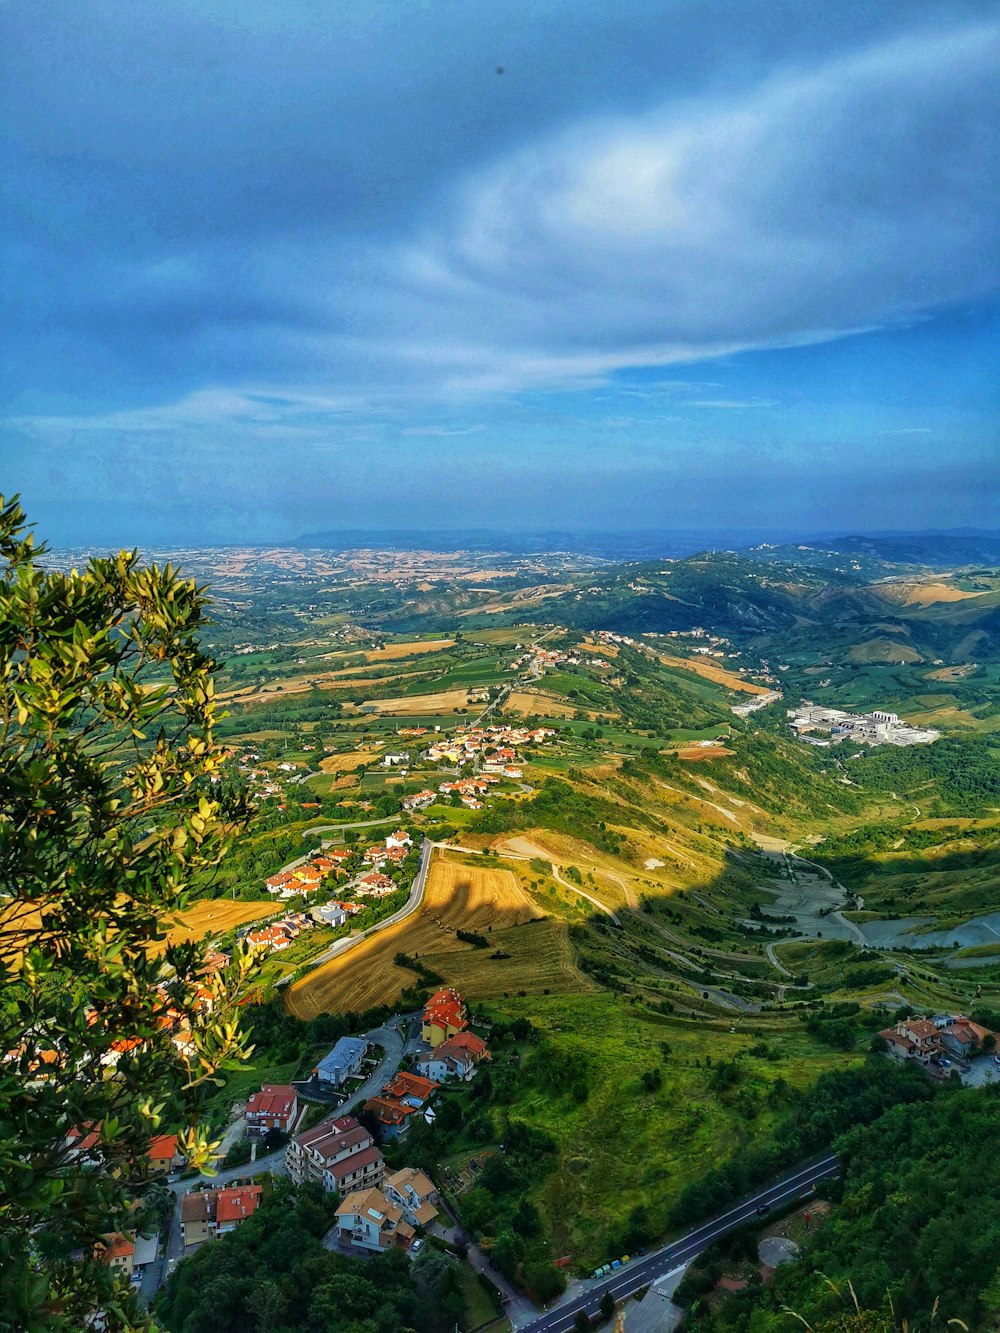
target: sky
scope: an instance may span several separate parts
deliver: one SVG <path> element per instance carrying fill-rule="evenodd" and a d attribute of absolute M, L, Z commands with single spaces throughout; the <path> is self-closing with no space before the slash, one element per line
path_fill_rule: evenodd
<path fill-rule="evenodd" d="M 40 532 L 59 545 L 276 542 L 341 528 L 819 532 L 1000 526 L 1000 15 L 995 4 L 958 0 L 769 0 L 503 0 L 160 0 L 154 5 L 107 0 L 6 0 L 0 18 L 0 491 L 19 491 Z"/>

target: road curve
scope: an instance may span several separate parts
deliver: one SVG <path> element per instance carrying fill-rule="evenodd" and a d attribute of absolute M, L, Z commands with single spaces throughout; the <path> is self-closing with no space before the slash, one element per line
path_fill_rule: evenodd
<path fill-rule="evenodd" d="M 360 934 L 349 936 L 336 941 L 325 951 L 309 962 L 310 971 L 348 952 L 363 941 L 408 917 L 418 910 L 423 900 L 427 875 L 434 846 L 428 839 L 422 841 L 420 865 L 412 883 L 409 896 L 405 904 L 393 914 Z M 283 978 L 275 985 L 288 984 L 288 980 Z M 296 981 L 305 980 L 304 975 Z"/>

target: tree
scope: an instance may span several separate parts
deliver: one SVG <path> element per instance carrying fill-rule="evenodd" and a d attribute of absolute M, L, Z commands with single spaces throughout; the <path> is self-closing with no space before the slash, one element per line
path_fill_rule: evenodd
<path fill-rule="evenodd" d="M 605 1319 L 609 1319 L 615 1314 L 615 1300 L 610 1290 L 605 1289 L 602 1294 L 599 1305 L 601 1316 Z"/>
<path fill-rule="evenodd" d="M 45 563 L 17 502 L 0 498 L 0 892 L 6 899 L 0 943 L 0 1050 L 11 1053 L 0 1075 L 0 1234 L 5 1312 L 15 1328 L 81 1328 L 96 1308 L 107 1311 L 107 1328 L 125 1327 L 135 1307 L 94 1253 L 102 1237 L 143 1220 L 131 1207 L 146 1178 L 145 1153 L 152 1135 L 174 1130 L 193 1165 L 206 1164 L 212 1145 L 195 1125 L 214 1074 L 242 1060 L 246 1048 L 234 1016 L 235 995 L 251 964 L 241 951 L 225 971 L 201 977 L 203 949 L 191 943 L 164 945 L 164 915 L 190 903 L 195 877 L 219 864 L 228 831 L 249 817 L 245 799 L 212 790 L 221 760 L 214 737 L 213 662 L 198 647 L 206 600 L 203 590 L 167 568 L 142 567 L 135 552 L 89 561 L 82 571 L 62 572 Z"/>

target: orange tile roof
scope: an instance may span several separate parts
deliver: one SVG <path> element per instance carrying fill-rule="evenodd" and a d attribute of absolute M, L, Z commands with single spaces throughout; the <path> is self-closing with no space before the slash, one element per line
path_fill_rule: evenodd
<path fill-rule="evenodd" d="M 474 1033 L 464 1031 L 454 1035 L 437 1047 L 434 1053 L 437 1059 L 465 1051 L 475 1059 L 488 1057 L 489 1053 L 483 1040 Z"/>
<path fill-rule="evenodd" d="M 404 1071 L 400 1071 L 391 1078 L 385 1085 L 384 1092 L 393 1097 L 400 1098 L 410 1096 L 425 1100 L 439 1084 L 425 1077 Z"/>
<path fill-rule="evenodd" d="M 217 1223 L 242 1220 L 253 1215 L 262 1196 L 262 1187 L 257 1184 L 230 1189 L 222 1189 L 217 1192 L 216 1217 Z"/>
<path fill-rule="evenodd" d="M 247 1116 L 258 1114 L 276 1115 L 286 1119 L 290 1113 L 297 1097 L 295 1089 L 289 1085 L 265 1085 L 249 1099 L 246 1109 Z"/>
<path fill-rule="evenodd" d="M 104 1242 L 98 1244 L 95 1248 L 95 1257 L 106 1263 L 110 1263 L 116 1259 L 126 1257 L 135 1253 L 135 1242 L 122 1233 L 107 1235 Z"/>
<path fill-rule="evenodd" d="M 166 1160 L 172 1160 L 177 1153 L 178 1136 L 176 1134 L 155 1136 L 150 1141 L 146 1156 L 155 1161 Z"/>

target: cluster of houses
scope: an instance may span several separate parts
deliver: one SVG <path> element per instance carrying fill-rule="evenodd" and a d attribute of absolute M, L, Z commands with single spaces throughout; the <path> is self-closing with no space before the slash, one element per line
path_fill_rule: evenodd
<path fill-rule="evenodd" d="M 244 937 L 246 943 L 253 948 L 270 953 L 287 948 L 302 932 L 312 928 L 315 922 L 303 913 L 290 913 L 279 921 L 257 929 L 248 931 Z"/>
<path fill-rule="evenodd" d="M 392 892 L 397 886 L 385 875 L 379 873 L 385 865 L 401 866 L 413 844 L 409 833 L 402 829 L 397 829 L 386 837 L 383 844 L 375 844 L 361 851 L 347 847 L 331 848 L 314 854 L 295 867 L 279 872 L 265 880 L 265 886 L 270 893 L 286 898 L 302 895 L 307 897 L 318 890 L 329 877 L 346 878 L 349 874 L 345 864 L 359 855 L 363 865 L 370 868 L 371 873 L 358 879 L 354 890 L 359 896 L 386 896 L 378 891 Z"/>
<path fill-rule="evenodd" d="M 898 1059 L 916 1061 L 936 1077 L 948 1077 L 955 1064 L 963 1067 L 977 1055 L 996 1048 L 996 1036 L 988 1029 L 964 1016 L 941 1013 L 928 1018 L 910 1018 L 902 1020 L 893 1027 L 881 1031 L 879 1035 L 886 1044 L 888 1054 Z"/>
<path fill-rule="evenodd" d="M 362 1120 L 348 1114 L 331 1117 L 300 1133 L 294 1133 L 301 1109 L 297 1088 L 287 1084 L 264 1084 L 247 1102 L 244 1115 L 248 1136 L 261 1137 L 274 1129 L 290 1135 L 285 1151 L 285 1168 L 295 1184 L 313 1182 L 342 1198 L 336 1214 L 336 1234 L 342 1244 L 375 1252 L 412 1248 L 420 1230 L 438 1218 L 438 1193 L 425 1173 L 407 1166 L 389 1175 L 373 1129 L 384 1139 L 401 1135 L 418 1115 L 432 1120 L 431 1097 L 444 1081 L 470 1079 L 490 1054 L 481 1038 L 469 1030 L 469 1016 L 464 998 L 454 988 L 442 988 L 429 998 L 422 1016 L 421 1035 L 424 1051 L 413 1070 L 398 1070 L 377 1095 L 365 1102 Z M 194 1245 L 234 1229 L 254 1213 L 260 1198 L 260 1186 L 243 1185 L 189 1193 L 182 1201 L 182 1223 L 185 1245 Z M 371 1046 L 366 1037 L 343 1036 L 312 1071 L 316 1092 L 338 1091 L 360 1073 Z M 167 1136 L 150 1144 L 150 1160 L 175 1161 L 176 1137 Z"/>
<path fill-rule="evenodd" d="M 290 1140 L 286 1153 L 286 1168 L 294 1183 L 317 1182 L 327 1191 L 340 1193 L 342 1201 L 336 1213 L 338 1238 L 350 1245 L 377 1252 L 393 1248 L 410 1249 L 418 1227 L 425 1227 L 438 1216 L 438 1193 L 425 1173 L 407 1167 L 387 1176 L 384 1157 L 369 1130 L 348 1114 L 322 1123 Z"/>
<path fill-rule="evenodd" d="M 195 1046 L 187 1015 L 176 1007 L 170 997 L 170 981 L 165 979 L 156 987 L 161 1003 L 156 1018 L 157 1025 L 169 1038 L 180 1054 L 186 1057 L 194 1054 Z M 138 1037 L 122 1037 L 113 1041 L 101 1057 L 101 1064 L 106 1068 L 114 1068 L 122 1058 L 142 1048 L 143 1040 Z M 195 984 L 193 997 L 196 1008 L 202 1012 L 210 1012 L 214 1004 L 213 990 L 203 980 Z M 205 956 L 202 976 L 228 965 L 231 960 L 229 954 L 210 949 Z M 59 1059 L 58 1051 L 42 1052 L 42 1064 L 57 1064 Z M 97 1022 L 97 1013 L 89 1013 L 88 1022 Z"/>
<path fill-rule="evenodd" d="M 324 853 L 317 853 L 294 868 L 283 870 L 265 880 L 265 887 L 269 893 L 285 898 L 301 895 L 307 896 L 316 891 L 331 874 L 338 874 L 343 862 L 352 854 L 349 849 L 340 848 Z"/>
<path fill-rule="evenodd" d="M 493 764 L 493 771 L 502 772 L 506 765 L 515 761 L 517 747 L 541 743 L 556 735 L 555 730 L 545 727 L 533 729 L 507 724 L 493 724 L 486 727 L 460 727 L 449 737 L 433 742 L 427 751 L 427 758 L 433 761 L 444 761 L 457 764 L 473 761 L 481 762 L 484 771 L 490 771 L 486 765 Z"/>

